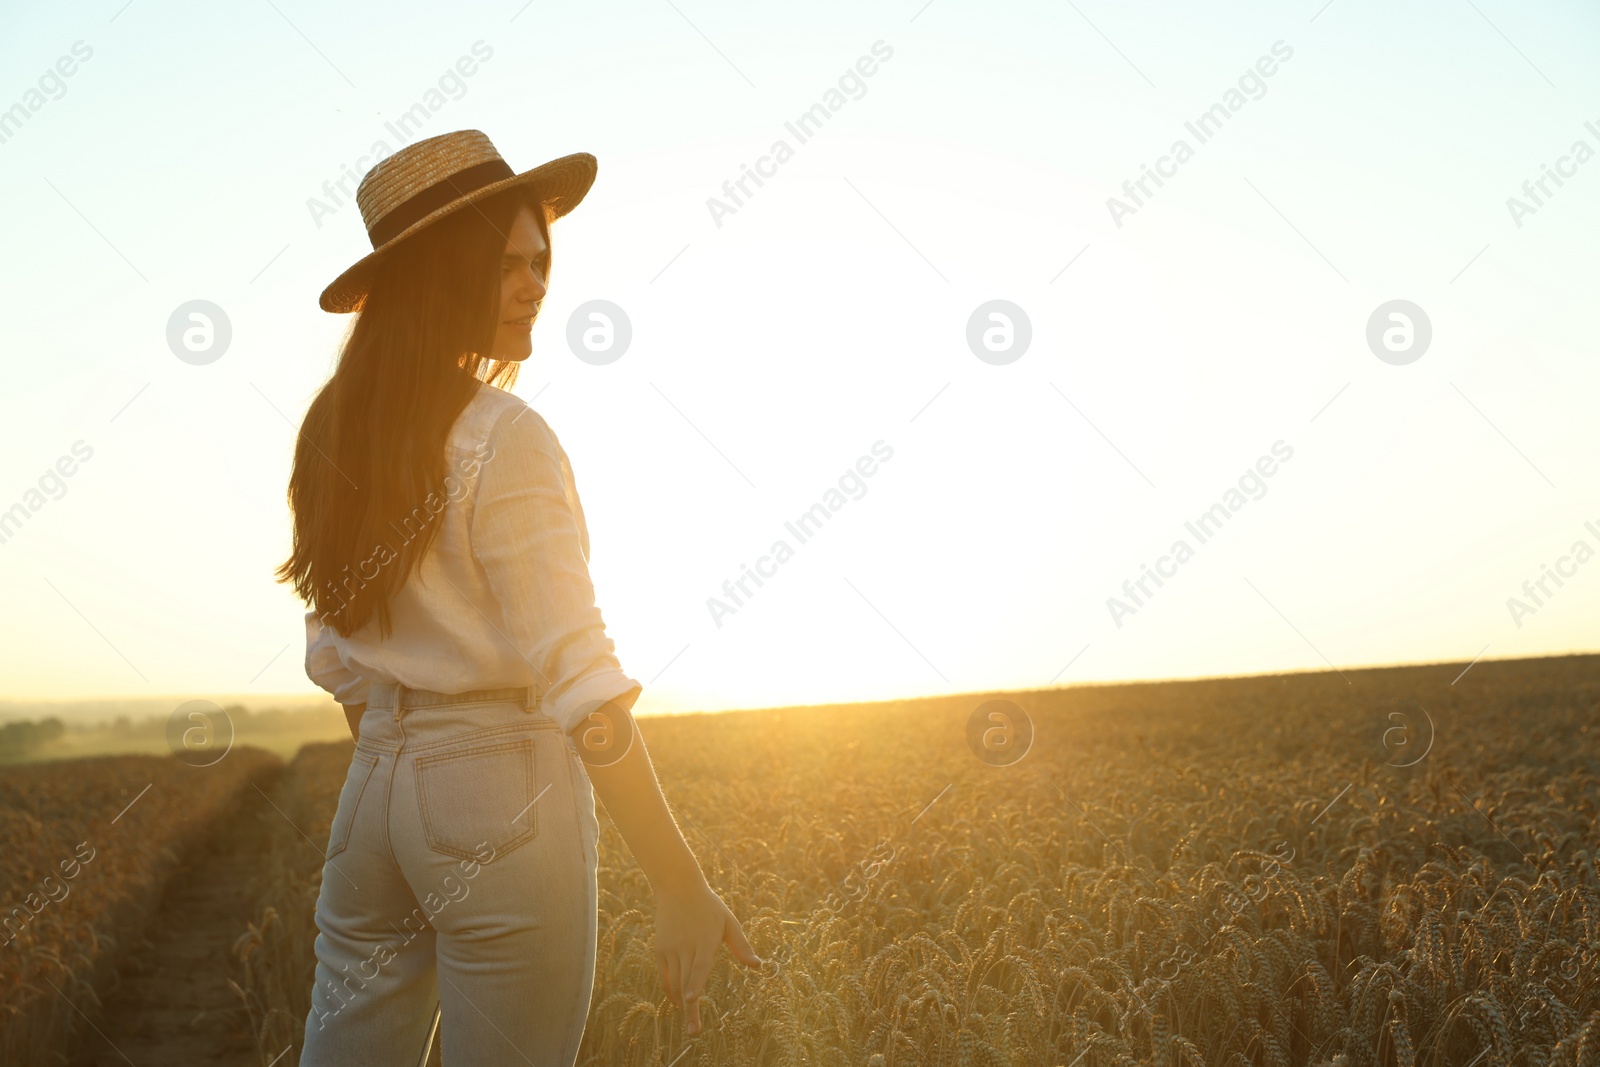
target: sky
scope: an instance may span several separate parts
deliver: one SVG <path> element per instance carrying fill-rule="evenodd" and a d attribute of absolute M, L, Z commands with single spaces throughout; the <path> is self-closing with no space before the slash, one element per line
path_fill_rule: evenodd
<path fill-rule="evenodd" d="M 23 507 L 0 545 L 0 697 L 16 700 L 315 692 L 303 673 L 303 606 L 271 573 L 288 553 L 287 478 L 298 420 L 331 369 L 346 319 L 317 309 L 320 289 L 370 248 L 349 189 L 402 114 L 421 105 L 408 138 L 482 129 L 517 171 L 578 150 L 599 158 L 595 187 L 553 230 L 553 278 L 516 391 L 545 416 L 571 458 L 592 541 L 591 577 L 621 664 L 645 686 L 638 713 L 865 700 L 1117 681 L 1529 656 L 1595 649 L 1600 590 L 1594 241 L 1600 210 L 1600 11 L 1574 2 L 1270 3 L 828 3 L 788 6 L 657 0 L 600 7 L 533 2 L 359 5 L 277 0 L 232 5 L 117 0 L 6 8 L 0 49 L 0 194 L 11 204 L 0 274 L 6 375 L 0 424 L 0 514 Z M 610 363 L 578 358 L 567 325 L 594 300 L 623 309 L 632 340 Z M 221 308 L 231 336 L 209 361 L 180 358 L 168 322 L 197 299 Z M 783 538 L 793 552 L 729 612 L 712 602 Z M 838 510 L 803 544 L 784 527 L 818 502 Z M 829 117 L 803 141 L 787 126 L 818 103 Z"/>

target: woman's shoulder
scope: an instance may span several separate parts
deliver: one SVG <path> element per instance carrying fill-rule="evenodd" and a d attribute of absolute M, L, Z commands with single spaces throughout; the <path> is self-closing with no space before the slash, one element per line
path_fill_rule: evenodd
<path fill-rule="evenodd" d="M 451 444 L 468 452 L 481 451 L 483 447 L 504 444 L 517 439 L 526 439 L 536 446 L 556 447 L 553 432 L 543 418 L 520 397 L 491 384 L 479 382 L 477 391 L 456 421 L 451 434 Z"/>
<path fill-rule="evenodd" d="M 484 464 L 503 453 L 520 459 L 495 464 L 495 469 L 518 472 L 506 476 L 512 480 L 534 478 L 546 487 L 554 487 L 557 483 L 574 516 L 584 560 L 591 558 L 589 536 L 570 461 L 554 432 L 542 416 L 521 398 L 497 387 L 480 382 L 478 394 L 471 400 L 458 421 L 453 441 Z"/>

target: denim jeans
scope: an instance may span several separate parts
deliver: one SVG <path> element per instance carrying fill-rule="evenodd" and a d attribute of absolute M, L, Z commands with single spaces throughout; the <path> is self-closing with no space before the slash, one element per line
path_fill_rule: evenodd
<path fill-rule="evenodd" d="M 577 1055 L 592 995 L 597 930 L 597 825 L 592 788 L 574 743 L 524 689 L 507 689 L 448 695 L 374 684 L 330 833 L 316 911 L 315 980 L 300 1063 L 309 1067 L 415 1064 L 439 1003 L 443 1062 L 449 1067 L 513 1064 L 571 1067 Z"/>

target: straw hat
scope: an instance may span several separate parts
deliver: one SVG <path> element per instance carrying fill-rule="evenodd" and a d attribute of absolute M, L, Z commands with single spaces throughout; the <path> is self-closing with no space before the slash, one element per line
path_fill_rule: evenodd
<path fill-rule="evenodd" d="M 388 249 L 437 220 L 509 187 L 527 184 L 558 218 L 578 206 L 594 181 L 598 162 L 590 153 L 577 153 L 561 157 L 519 174 L 504 161 L 487 136 L 478 130 L 462 130 L 430 137 L 407 146 L 378 162 L 361 180 L 355 196 L 374 251 L 340 274 L 321 294 L 320 308 L 335 313 L 356 312 L 367 293 L 374 269 Z"/>

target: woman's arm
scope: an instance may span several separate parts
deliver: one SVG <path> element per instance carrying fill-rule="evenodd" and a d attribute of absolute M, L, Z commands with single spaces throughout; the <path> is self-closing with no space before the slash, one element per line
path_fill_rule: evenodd
<path fill-rule="evenodd" d="M 359 742 L 359 724 L 366 708 L 366 702 L 356 704 L 347 704 L 341 705 L 353 738 Z"/>
<path fill-rule="evenodd" d="M 643 870 L 657 898 L 656 949 L 660 979 L 673 1003 L 686 1014 L 686 1032 L 692 1036 L 701 1030 L 697 1001 L 711 970 L 719 944 L 726 944 L 738 961 L 753 968 L 762 962 L 752 949 L 737 919 L 710 886 L 666 805 L 641 733 L 634 727 L 630 748 L 614 763 L 586 767 L 592 786 Z M 609 704 L 602 712 L 620 719 L 628 714 Z"/>
<path fill-rule="evenodd" d="M 328 693 L 343 706 L 353 736 L 357 734 L 360 714 L 364 710 L 370 685 L 368 681 L 344 665 L 335 642 L 336 631 L 323 623 L 316 610 L 307 610 L 304 617 L 307 639 L 305 667 L 308 678 Z"/>
<path fill-rule="evenodd" d="M 472 548 L 505 619 L 504 638 L 544 683 L 540 708 L 572 736 L 581 757 L 601 755 L 583 747 L 584 731 L 595 730 L 592 707 L 612 722 L 631 727 L 628 714 L 642 687 L 622 670 L 599 610 L 588 568 L 588 539 L 569 461 L 550 427 L 537 412 L 520 404 L 505 406 L 489 428 L 485 444 L 492 458 L 481 463 L 470 522 Z M 655 949 L 660 977 L 674 1004 L 685 1012 L 688 1034 L 700 1033 L 698 998 L 723 942 L 743 964 L 760 965 L 735 918 L 707 882 L 668 810 L 642 740 L 632 728 L 608 736 L 633 739 L 617 761 L 584 758 L 592 785 L 640 863 L 657 897 Z"/>

